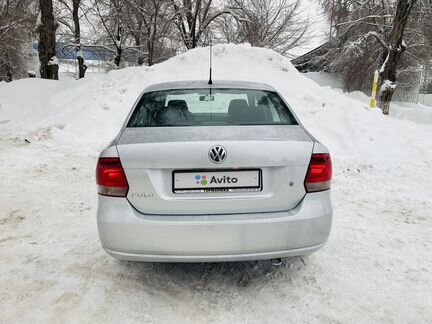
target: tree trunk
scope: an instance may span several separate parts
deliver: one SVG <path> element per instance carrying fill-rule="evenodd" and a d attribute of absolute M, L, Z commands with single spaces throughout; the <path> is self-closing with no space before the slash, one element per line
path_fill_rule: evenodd
<path fill-rule="evenodd" d="M 393 20 L 393 26 L 390 35 L 388 48 L 384 54 L 385 59 L 380 71 L 380 81 L 379 104 L 384 114 L 389 114 L 390 105 L 392 97 L 396 88 L 396 84 L 397 68 L 402 54 L 405 50 L 406 46 L 403 41 L 403 37 L 406 25 L 411 11 L 417 0 L 399 0 L 397 6 L 395 16 Z"/>
<path fill-rule="evenodd" d="M 117 47 L 116 50 L 116 54 L 113 61 L 114 61 L 114 63 L 117 67 L 118 69 L 120 66 L 122 53 L 122 49 L 119 47 Z"/>
<path fill-rule="evenodd" d="M 147 62 L 148 66 L 152 66 L 154 64 L 153 59 L 154 48 L 154 44 L 153 44 L 151 39 L 150 38 L 147 42 L 147 52 L 148 50 L 147 58 Z"/>
<path fill-rule="evenodd" d="M 7 65 L 6 80 L 4 81 L 9 82 L 11 82 L 13 80 L 13 76 L 12 71 L 9 65 Z"/>
<path fill-rule="evenodd" d="M 52 0 L 40 0 L 40 23 L 37 29 L 39 33 L 39 43 L 38 47 L 40 66 L 40 74 L 42 78 L 58 80 L 58 66 L 56 59 L 56 30 L 58 26 L 57 22 L 55 20 L 53 12 Z"/>
<path fill-rule="evenodd" d="M 145 60 L 144 56 L 141 54 L 142 50 L 141 41 L 139 33 L 137 33 L 133 35 L 135 41 L 135 45 L 140 53 L 139 55 L 138 53 L 137 64 L 140 66 L 144 64 L 144 60 Z M 141 27 L 137 28 L 140 29 Z"/>
<path fill-rule="evenodd" d="M 117 13 L 116 14 L 116 33 L 115 38 L 116 54 L 113 60 L 118 69 L 120 66 L 122 55 L 123 50 L 122 49 L 122 39 L 123 35 L 122 32 L 123 32 L 121 24 L 121 7 L 119 1 L 115 2 L 116 6 Z"/>
<path fill-rule="evenodd" d="M 6 77 L 5 81 L 8 82 L 14 81 L 13 80 L 13 71 L 12 67 L 10 63 L 6 63 L 5 66 L 6 73 Z M 7 62 L 11 62 L 9 53 L 6 53 L 6 56 Z"/>
<path fill-rule="evenodd" d="M 149 31 L 149 36 L 147 42 L 147 60 L 148 66 L 152 66 L 154 63 L 154 53 L 156 41 L 156 29 L 157 27 L 156 22 L 157 21 L 153 22 L 151 29 Z"/>
<path fill-rule="evenodd" d="M 84 56 L 83 55 L 82 48 L 80 40 L 80 32 L 79 9 L 81 0 L 73 0 L 73 11 L 74 31 L 75 43 L 76 55 L 78 63 L 78 78 L 84 78 L 87 67 L 85 64 Z"/>
<path fill-rule="evenodd" d="M 76 50 L 77 50 L 77 53 L 81 53 L 77 55 L 78 67 L 78 78 L 84 78 L 86 70 L 87 70 L 87 65 L 85 64 L 85 60 L 84 60 L 81 48 L 81 46 L 78 46 Z"/>
<path fill-rule="evenodd" d="M 387 83 L 382 85 L 382 86 L 386 85 L 385 90 L 381 91 L 380 92 L 380 106 L 382 110 L 383 114 L 388 115 L 389 113 L 391 100 L 395 90 L 396 86 L 394 83 L 389 84 Z"/>

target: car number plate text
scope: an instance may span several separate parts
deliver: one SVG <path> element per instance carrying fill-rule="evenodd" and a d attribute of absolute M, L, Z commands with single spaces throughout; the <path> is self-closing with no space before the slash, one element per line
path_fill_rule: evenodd
<path fill-rule="evenodd" d="M 262 187 L 262 173 L 260 169 L 250 169 L 246 170 L 221 170 L 215 171 L 203 170 L 183 171 L 179 170 L 173 171 L 173 193 L 202 192 L 220 191 L 224 192 L 229 191 L 261 191 Z"/>

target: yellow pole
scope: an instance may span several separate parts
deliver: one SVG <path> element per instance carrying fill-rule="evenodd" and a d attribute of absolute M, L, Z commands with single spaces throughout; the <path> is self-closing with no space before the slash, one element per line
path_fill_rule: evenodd
<path fill-rule="evenodd" d="M 376 95 L 378 87 L 378 84 L 379 72 L 376 70 L 374 74 L 374 77 L 372 91 L 371 97 L 370 106 L 372 109 L 376 107 Z"/>

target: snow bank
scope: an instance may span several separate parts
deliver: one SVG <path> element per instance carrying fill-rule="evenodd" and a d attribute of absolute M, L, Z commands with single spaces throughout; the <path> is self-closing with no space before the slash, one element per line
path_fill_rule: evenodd
<path fill-rule="evenodd" d="M 432 124 L 432 107 L 427 106 L 419 104 L 398 102 L 393 105 L 390 114 L 400 119 L 405 119 L 413 121 L 420 124 Z"/>
<path fill-rule="evenodd" d="M 36 133 L 48 130 L 55 140 L 65 145 L 78 145 L 94 152 L 100 149 L 113 138 L 138 95 L 150 84 L 162 81 L 208 79 L 208 48 L 198 48 L 151 67 L 135 67 L 114 71 L 104 75 L 92 76 L 79 81 L 70 80 L 58 82 L 35 79 L 20 80 L 0 86 L 0 124 L 4 131 L 27 133 Z M 244 80 L 268 83 L 284 95 L 307 128 L 335 154 L 369 159 L 380 157 L 383 150 L 387 151 L 386 157 L 400 157 L 408 152 L 401 152 L 401 147 L 407 150 L 419 152 L 424 149 L 424 145 L 430 145 L 426 140 L 416 145 L 408 138 L 398 136 L 398 129 L 404 127 L 408 133 L 418 133 L 419 138 L 423 135 L 416 125 L 395 119 L 382 116 L 379 110 L 372 111 L 368 109 L 367 102 L 359 102 L 329 88 L 323 88 L 297 71 L 286 58 L 270 50 L 247 46 L 225 45 L 216 45 L 214 49 L 214 80 Z M 388 138 L 392 138 L 393 146 L 388 145 Z"/>
<path fill-rule="evenodd" d="M 337 75 L 333 73 L 325 72 L 309 72 L 304 74 L 306 77 L 314 81 L 320 85 L 321 86 L 327 86 L 333 88 L 339 89 L 343 89 L 343 82 L 342 77 Z"/>

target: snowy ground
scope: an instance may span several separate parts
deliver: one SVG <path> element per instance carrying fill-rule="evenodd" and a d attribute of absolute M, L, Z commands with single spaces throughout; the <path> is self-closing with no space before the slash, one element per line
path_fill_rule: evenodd
<path fill-rule="evenodd" d="M 432 238 L 432 109 L 416 105 L 394 105 L 393 116 L 387 117 L 367 108 L 368 97 L 355 93 L 348 96 L 327 87 L 321 87 L 297 73 L 288 61 L 271 51 L 238 46 L 216 46 L 214 71 L 216 79 L 243 79 L 271 83 L 286 97 L 308 129 L 330 148 L 334 162 L 333 200 L 334 206 L 334 223 L 330 240 L 324 249 L 309 257 L 286 259 L 280 267 L 273 267 L 267 262 L 251 262 L 208 264 L 147 264 L 118 262 L 105 254 L 99 244 L 96 226 L 96 200 L 94 170 L 98 151 L 114 136 L 138 93 L 149 83 L 170 79 L 206 79 L 207 50 L 197 49 L 152 68 L 130 68 L 77 81 L 24 80 L 0 85 L 0 323 L 103 323 L 265 323 L 269 322 L 328 323 L 430 323 L 432 319 Z"/>

